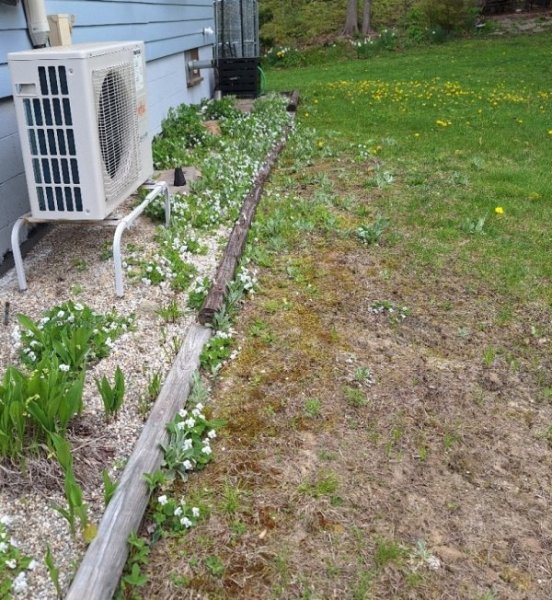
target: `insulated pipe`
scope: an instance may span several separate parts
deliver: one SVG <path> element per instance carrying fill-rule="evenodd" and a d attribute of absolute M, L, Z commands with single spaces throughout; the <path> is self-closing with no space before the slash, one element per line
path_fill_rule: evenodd
<path fill-rule="evenodd" d="M 205 60 L 197 60 L 189 61 L 187 65 L 189 70 L 193 71 L 194 70 L 198 70 L 210 68 L 215 68 L 215 60 L 211 59 L 207 59 Z"/>
<path fill-rule="evenodd" d="M 50 30 L 47 18 L 46 9 L 44 0 L 23 0 L 29 34 L 34 48 L 46 47 Z"/>

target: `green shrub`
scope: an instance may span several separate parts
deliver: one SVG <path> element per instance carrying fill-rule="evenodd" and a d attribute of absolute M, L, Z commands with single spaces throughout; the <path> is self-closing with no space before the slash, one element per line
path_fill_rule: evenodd
<path fill-rule="evenodd" d="M 152 144 L 153 159 L 155 168 L 160 169 L 181 166 L 189 163 L 189 149 L 207 142 L 209 134 L 203 125 L 199 107 L 181 103 L 178 107 L 170 109 L 167 116 L 162 122 L 162 129 L 161 134 L 155 137 Z"/>
<path fill-rule="evenodd" d="M 426 13 L 422 10 L 420 6 L 413 6 L 406 15 L 404 19 L 403 24 L 407 38 L 416 43 L 421 43 L 427 40 L 428 36 L 429 28 L 430 23 Z"/>
<path fill-rule="evenodd" d="M 429 24 L 432 29 L 440 27 L 446 32 L 465 30 L 473 26 L 476 17 L 479 13 L 479 3 L 475 0 L 420 0 L 419 5 L 428 20 Z"/>
<path fill-rule="evenodd" d="M 372 3 L 372 23 L 376 30 L 386 27 L 398 26 L 404 21 L 405 17 L 415 4 L 417 4 L 417 0 L 378 0 Z"/>
<path fill-rule="evenodd" d="M 226 96 L 217 100 L 213 99 L 205 100 L 200 104 L 200 112 L 204 120 L 216 120 L 226 118 L 234 118 L 239 116 L 240 112 L 235 105 L 235 98 L 232 96 Z"/>

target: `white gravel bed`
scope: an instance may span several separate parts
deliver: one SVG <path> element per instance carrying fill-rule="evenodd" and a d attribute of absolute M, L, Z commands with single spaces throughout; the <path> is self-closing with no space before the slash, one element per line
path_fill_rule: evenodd
<path fill-rule="evenodd" d="M 101 260 L 102 249 L 113 241 L 114 228 L 94 225 L 63 225 L 54 226 L 24 260 L 29 290 L 19 293 L 14 269 L 0 279 L 0 309 L 3 316 L 5 304 L 9 302 L 9 324 L 0 326 L 0 377 L 9 365 L 20 365 L 11 335 L 17 324 L 16 314 L 21 313 L 38 320 L 47 309 L 70 299 L 88 305 L 99 314 L 114 310 L 121 315 L 135 314 L 135 330 L 117 339 L 110 355 L 88 370 L 84 393 L 84 411 L 68 434 L 74 453 L 77 478 L 83 487 L 91 521 L 98 523 L 104 510 L 101 471 L 106 468 L 115 479 L 124 466 L 146 418 L 143 396 L 151 376 L 159 370 L 164 378 L 174 360 L 176 340 L 183 338 L 187 328 L 197 315 L 186 308 L 187 292 L 176 294 L 165 283 L 160 286 L 146 285 L 138 280 L 125 279 L 125 297 L 115 297 L 112 260 Z M 85 548 L 83 541 L 72 539 L 67 523 L 53 507 L 54 503 L 65 507 L 61 478 L 43 476 L 31 469 L 32 481 L 0 468 L 0 517 L 8 518 L 10 534 L 22 552 L 36 560 L 35 569 L 27 571 L 27 588 L 13 596 L 32 600 L 56 598 L 55 590 L 50 581 L 44 562 L 46 547 L 50 546 L 64 589 L 78 566 Z M 126 384 L 125 402 L 117 420 L 106 423 L 102 404 L 93 379 L 104 374 L 112 381 L 117 365 L 124 372 Z M 228 228 L 221 228 L 215 234 L 199 240 L 209 248 L 208 255 L 188 257 L 198 270 L 198 277 L 208 276 L 212 280 L 229 232 Z M 157 246 L 153 239 L 156 226 L 143 215 L 123 237 L 123 258 L 127 244 L 139 245 L 153 255 Z M 156 311 L 176 298 L 185 315 L 174 324 L 165 324 Z M 128 203 L 120 212 L 128 214 L 130 207 Z"/>

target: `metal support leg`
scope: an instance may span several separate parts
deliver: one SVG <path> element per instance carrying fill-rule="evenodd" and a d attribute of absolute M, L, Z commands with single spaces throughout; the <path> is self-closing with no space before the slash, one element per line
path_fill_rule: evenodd
<path fill-rule="evenodd" d="M 12 229 L 11 238 L 11 244 L 13 257 L 14 259 L 16 272 L 20 291 L 24 291 L 27 289 L 27 285 L 23 261 L 20 248 L 20 231 L 25 222 L 25 218 L 21 216 L 15 223 Z"/>
<path fill-rule="evenodd" d="M 123 272 L 120 245 L 122 236 L 125 230 L 130 227 L 136 218 L 141 215 L 147 206 L 162 192 L 165 196 L 165 217 L 167 223 L 167 213 L 170 220 L 170 198 L 167 185 L 165 182 L 156 183 L 152 190 L 141 203 L 127 216 L 121 220 L 116 229 L 113 242 L 113 256 L 115 275 L 115 292 L 118 297 L 122 297 L 124 293 Z"/>
<path fill-rule="evenodd" d="M 168 228 L 170 227 L 171 215 L 171 199 L 168 187 L 169 186 L 165 185 L 164 193 L 165 199 L 164 201 L 165 205 L 165 227 Z"/>

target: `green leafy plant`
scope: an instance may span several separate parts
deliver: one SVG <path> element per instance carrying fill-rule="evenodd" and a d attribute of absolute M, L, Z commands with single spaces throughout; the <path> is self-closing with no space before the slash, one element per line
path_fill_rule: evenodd
<path fill-rule="evenodd" d="M 64 432 L 71 418 L 82 410 L 82 393 L 84 381 L 84 373 L 79 374 L 75 380 L 68 371 L 59 365 L 57 357 L 53 356 L 49 359 L 45 356 L 29 376 L 13 367 L 7 369 L 0 385 L 0 455 L 14 458 L 22 456 L 26 448 L 36 448 L 38 443 L 45 441 L 50 432 Z"/>
<path fill-rule="evenodd" d="M 212 450 L 210 444 L 211 440 L 216 438 L 216 430 L 223 425 L 222 421 L 207 419 L 204 413 L 204 405 L 200 402 L 191 409 L 181 409 L 167 427 L 169 438 L 167 444 L 162 447 L 164 457 L 162 467 L 169 477 L 173 478 L 178 475 L 181 479 L 186 479 L 189 471 L 203 469 L 212 460 Z"/>
<path fill-rule="evenodd" d="M 361 366 L 356 368 L 354 374 L 355 381 L 360 384 L 370 385 L 374 383 L 374 378 L 370 369 L 371 368 Z"/>
<path fill-rule="evenodd" d="M 100 260 L 105 261 L 109 260 L 113 257 L 113 252 L 112 243 L 108 241 L 107 241 L 102 244 L 101 249 L 100 256 Z"/>
<path fill-rule="evenodd" d="M 315 418 L 320 416 L 321 412 L 321 404 L 319 399 L 315 398 L 310 398 L 305 401 L 305 413 L 311 418 Z"/>
<path fill-rule="evenodd" d="M 195 371 L 192 376 L 192 386 L 189 397 L 189 403 L 197 408 L 198 403 L 203 405 L 207 402 L 209 395 L 209 391 L 202 379 L 199 371 Z"/>
<path fill-rule="evenodd" d="M 316 478 L 313 482 L 306 482 L 299 485 L 298 490 L 300 493 L 308 495 L 314 498 L 319 498 L 325 496 L 332 496 L 337 491 L 339 484 L 337 478 L 334 473 L 328 473 Z"/>
<path fill-rule="evenodd" d="M 220 99 L 214 99 L 204 100 L 200 105 L 200 112 L 203 118 L 207 120 L 221 120 L 231 118 L 239 118 L 239 111 L 236 107 L 235 98 L 231 96 L 226 96 Z"/>
<path fill-rule="evenodd" d="M 198 310 L 202 307 L 208 292 L 210 284 L 210 281 L 208 277 L 204 277 L 201 279 L 196 281 L 192 289 L 189 293 L 188 298 L 188 307 L 193 310 Z"/>
<path fill-rule="evenodd" d="M 220 577 L 224 574 L 225 568 L 224 564 L 220 557 L 212 555 L 205 558 L 205 565 L 210 574 L 215 577 Z"/>
<path fill-rule="evenodd" d="M 147 384 L 146 393 L 140 395 L 138 406 L 139 412 L 144 420 L 149 413 L 152 404 L 156 399 L 160 393 L 162 380 L 162 375 L 160 370 L 157 370 L 150 374 Z"/>
<path fill-rule="evenodd" d="M 472 26 L 479 11 L 477 3 L 472 0 L 420 0 L 419 4 L 421 9 L 425 14 L 432 29 L 439 27 L 446 32 L 464 30 Z"/>
<path fill-rule="evenodd" d="M 167 305 L 162 307 L 158 309 L 157 313 L 165 323 L 174 323 L 178 321 L 182 316 L 182 312 L 180 308 L 176 299 L 172 299 Z"/>
<path fill-rule="evenodd" d="M 170 479 L 166 472 L 162 469 L 158 469 L 151 473 L 144 473 L 143 477 L 148 487 L 149 492 L 152 493 L 155 489 L 163 487 Z"/>
<path fill-rule="evenodd" d="M 104 489 L 103 495 L 104 499 L 104 506 L 107 507 L 117 488 L 118 483 L 111 478 L 107 470 L 104 469 L 102 472 L 102 477 Z"/>
<path fill-rule="evenodd" d="M 48 544 L 45 556 L 45 563 L 50 579 L 55 587 L 57 599 L 60 600 L 64 597 L 63 596 L 59 576 L 59 569 L 56 565 L 54 559 L 51 549 Z"/>
<path fill-rule="evenodd" d="M 377 539 L 374 555 L 374 559 L 377 567 L 382 568 L 389 563 L 402 561 L 406 556 L 406 550 L 399 544 L 391 540 L 381 539 Z"/>
<path fill-rule="evenodd" d="M 366 405 L 368 401 L 365 392 L 357 388 L 346 385 L 343 388 L 343 392 L 346 400 L 348 404 L 354 407 L 361 407 Z"/>
<path fill-rule="evenodd" d="M 79 518 L 80 529 L 85 538 L 90 534 L 87 530 L 89 525 L 88 512 L 87 507 L 83 500 L 82 490 L 76 480 L 73 465 L 73 459 L 69 443 L 62 436 L 50 432 L 49 437 L 50 444 L 59 463 L 64 473 L 64 493 L 67 503 L 67 508 L 58 505 L 53 508 L 67 520 L 72 535 L 76 536 L 76 519 Z"/>
<path fill-rule="evenodd" d="M 123 598 L 135 588 L 143 587 L 149 581 L 149 577 L 142 572 L 142 568 L 149 563 L 149 556 L 150 548 L 148 542 L 143 538 L 139 537 L 136 533 L 132 532 L 129 536 L 128 540 L 129 550 L 129 555 L 116 598 Z"/>
<path fill-rule="evenodd" d="M 123 317 L 113 313 L 103 315 L 93 312 L 91 308 L 85 305 L 69 301 L 51 308 L 37 323 L 25 315 L 19 315 L 18 318 L 21 329 L 14 332 L 14 339 L 21 348 L 21 358 L 24 364 L 32 368 L 45 356 L 52 357 L 56 355 L 60 365 L 67 365 L 72 373 L 84 369 L 84 363 L 96 361 L 109 355 L 115 340 L 121 335 L 132 328 L 133 317 Z"/>
<path fill-rule="evenodd" d="M 209 341 L 205 346 L 200 356 L 200 362 L 201 366 L 212 374 L 216 374 L 220 369 L 224 361 L 230 358 L 232 350 L 232 345 L 233 339 L 231 335 L 224 331 L 218 331 Z"/>
<path fill-rule="evenodd" d="M 484 228 L 487 218 L 488 217 L 480 217 L 478 220 L 474 220 L 467 218 L 465 220 L 461 227 L 464 232 L 472 235 L 479 234 L 484 234 Z"/>
<path fill-rule="evenodd" d="M 105 412 L 108 419 L 113 416 L 116 417 L 119 410 L 123 403 L 125 391 L 125 382 L 124 375 L 120 368 L 117 366 L 115 373 L 113 386 L 112 386 L 106 376 L 99 378 L 95 378 L 95 382 L 103 403 Z"/>
<path fill-rule="evenodd" d="M 153 504 L 153 509 L 152 518 L 156 526 L 156 533 L 155 537 L 159 536 L 162 530 L 166 531 L 179 532 L 185 531 L 196 525 L 201 515 L 201 511 L 199 507 L 195 506 L 190 506 L 183 500 L 177 501 L 166 494 L 162 494 L 157 497 Z"/>
<path fill-rule="evenodd" d="M 162 375 L 160 370 L 155 370 L 150 376 L 148 380 L 147 387 L 147 393 L 148 399 L 152 402 L 157 398 L 160 392 L 161 388 L 162 379 Z"/>
<path fill-rule="evenodd" d="M 370 245 L 378 243 L 382 236 L 388 225 L 388 221 L 382 217 L 378 217 L 373 223 L 359 226 L 355 231 L 356 236 L 364 245 Z"/>

